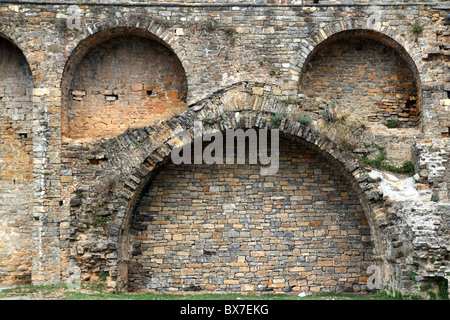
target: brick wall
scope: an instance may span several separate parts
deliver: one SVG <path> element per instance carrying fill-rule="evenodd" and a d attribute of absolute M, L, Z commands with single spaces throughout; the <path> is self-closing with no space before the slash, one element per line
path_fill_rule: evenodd
<path fill-rule="evenodd" d="M 379 42 L 362 38 L 329 40 L 312 58 L 307 70 L 304 74 L 301 83 L 305 95 L 309 97 L 320 97 L 335 103 L 342 112 L 351 113 L 369 121 L 384 123 L 390 119 L 396 119 L 400 121 L 402 127 L 416 127 L 420 121 L 420 109 L 414 75 L 410 69 L 395 50 Z"/>
<path fill-rule="evenodd" d="M 134 128 L 151 124 L 159 120 L 168 119 L 186 109 L 185 104 L 187 86 L 184 71 L 178 59 L 172 52 L 153 41 L 145 38 L 128 36 L 114 38 L 105 42 L 89 51 L 77 67 L 71 86 L 71 94 L 68 111 L 68 136 L 75 138 L 86 138 L 107 137 L 119 134 L 130 128 Z"/>
<path fill-rule="evenodd" d="M 365 288 L 367 266 L 371 264 L 372 246 L 367 222 L 357 197 L 339 171 L 329 165 L 325 159 L 306 147 L 281 139 L 280 154 L 280 169 L 277 175 L 261 177 L 258 165 L 167 165 L 152 182 L 135 215 L 132 226 L 134 237 L 134 252 L 129 274 L 130 287 L 134 289 L 150 288 L 154 289 L 185 290 L 192 286 L 211 291 L 234 291 L 285 290 L 317 292 L 321 290 L 342 291 L 359 291 Z"/>
<path fill-rule="evenodd" d="M 33 280 L 34 284 L 59 283 L 67 278 L 69 262 L 78 254 L 92 258 L 80 266 L 90 265 L 81 271 L 110 271 L 112 288 L 116 279 L 118 232 L 123 226 L 109 220 L 107 230 L 92 224 L 94 210 L 99 208 L 104 199 L 95 187 L 114 178 L 118 188 L 123 188 L 105 214 L 118 217 L 126 214 L 125 208 L 133 208 L 138 178 L 146 174 L 139 166 L 144 155 L 166 156 L 169 147 L 153 151 L 165 139 L 165 131 L 172 123 L 135 130 L 111 139 L 115 144 L 97 145 L 91 141 L 62 139 L 67 132 L 68 110 L 74 106 L 84 107 L 72 114 L 72 121 L 78 117 L 74 138 L 113 136 L 145 118 L 145 126 L 167 115 L 142 111 L 145 100 L 132 90 L 133 80 L 118 96 L 118 100 L 106 103 L 105 84 L 120 84 L 120 71 L 124 64 L 141 66 L 134 74 L 141 75 L 143 70 L 138 49 L 141 42 L 136 42 L 133 47 L 120 47 L 107 53 L 119 58 L 123 56 L 138 58 L 116 63 L 108 73 L 102 64 L 86 63 L 87 70 L 99 70 L 104 78 L 90 79 L 90 88 L 79 87 L 79 95 L 72 96 L 72 78 L 82 76 L 82 58 L 89 52 L 93 54 L 106 46 L 118 29 L 128 39 L 132 35 L 151 39 L 170 47 L 182 63 L 188 83 L 187 102 L 201 112 L 206 111 L 202 99 L 213 105 L 239 108 L 248 103 L 254 111 L 264 104 L 267 112 L 279 112 L 290 118 L 288 105 L 281 109 L 271 109 L 273 105 L 287 97 L 294 99 L 303 91 L 297 87 L 310 54 L 326 47 L 335 34 L 366 30 L 390 40 L 382 43 L 398 52 L 415 75 L 423 108 L 420 132 L 408 129 L 406 135 L 398 138 L 398 130 L 386 131 L 386 137 L 375 141 L 392 153 L 402 149 L 398 161 L 408 160 L 413 140 L 417 139 L 448 148 L 448 55 L 448 27 L 444 18 L 447 12 L 441 5 L 413 3 L 405 0 L 402 5 L 380 0 L 386 5 L 376 6 L 365 0 L 357 0 L 362 4 L 329 5 L 324 1 L 312 6 L 312 0 L 299 5 L 269 4 L 274 1 L 209 0 L 194 6 L 174 0 L 172 5 L 143 1 L 141 5 L 100 5 L 98 1 L 88 0 L 80 8 L 80 28 L 70 28 L 70 1 L 65 4 L 43 1 L 31 3 L 9 1 L 0 5 L 0 34 L 15 43 L 25 56 L 33 73 L 32 117 L 22 121 L 19 114 L 3 112 L 1 125 L 1 175 L 10 182 L 1 182 L 1 263 L 2 283 L 20 282 L 19 275 L 33 258 Z M 262 95 L 271 85 L 277 88 L 273 98 L 253 97 L 248 102 L 235 98 L 227 91 L 232 85 L 243 81 L 260 84 L 254 95 Z M 26 208 L 32 201 L 28 196 L 27 163 L 33 166 L 33 210 Z M 406 273 L 401 285 L 408 285 L 408 270 L 403 262 L 387 259 L 381 249 L 382 261 L 391 261 Z M 377 212 L 377 217 L 383 217 L 381 212 L 390 204 L 379 199 L 367 212 Z M 73 208 L 69 206 L 78 188 L 84 191 L 83 204 Z M 4 107 L 20 101 L 4 101 L 24 96 L 10 90 L 2 98 Z M 31 105 L 26 100 L 9 109 L 31 114 Z M 33 217 L 33 243 L 26 244 L 31 213 Z M 213 113 L 205 113 L 202 117 L 219 118 L 225 110 L 221 106 Z M 420 35 L 412 34 L 412 25 L 416 21 L 424 28 Z M 22 248 L 33 250 L 33 255 L 24 255 L 22 261 L 17 260 Z M 181 117 L 185 123 L 191 121 L 192 113 L 188 112 Z M 414 253 L 405 250 L 404 260 L 408 262 Z M 386 268 L 386 278 L 394 279 L 392 269 Z M 443 200 L 444 183 L 432 188 L 439 190 Z M 89 91 L 100 83 L 98 96 Z M 31 136 L 21 130 L 31 127 L 31 119 L 33 123 Z M 436 181 L 436 177 L 421 177 L 421 181 Z M 374 194 L 366 190 L 367 200 L 373 201 Z M 223 3 L 240 2 L 240 5 L 217 5 Z M 130 107 L 122 101 L 138 101 Z M 374 236 L 384 238 L 386 234 L 374 232 Z M 5 66 L 10 67 L 14 65 L 10 60 Z M 89 152 L 97 149 L 94 158 Z M 115 122 L 111 128 L 106 120 Z M 27 157 L 32 147 L 33 157 Z M 216 99 L 215 93 L 224 93 Z M 20 90 L 20 84 L 12 87 Z M 392 240 L 386 235 L 386 243 Z M 2 82 L 10 84 L 5 77 Z M 422 269 L 417 265 L 418 275 Z M 14 72 L 16 77 L 23 73 Z"/>
<path fill-rule="evenodd" d="M 0 139 L 1 143 L 0 154 L 0 282 L 7 284 L 15 283 L 20 284 L 29 283 L 31 279 L 31 259 L 30 252 L 31 230 L 32 200 L 32 137 L 31 133 L 32 119 L 32 106 L 31 102 L 32 78 L 29 66 L 20 50 L 4 39 L 0 37 Z"/>

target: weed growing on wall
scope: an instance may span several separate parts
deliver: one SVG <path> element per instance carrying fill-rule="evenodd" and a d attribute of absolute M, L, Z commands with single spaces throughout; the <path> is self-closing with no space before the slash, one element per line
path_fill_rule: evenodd
<path fill-rule="evenodd" d="M 406 161 L 398 166 L 391 165 L 385 162 L 386 158 L 386 152 L 384 148 L 373 143 L 372 147 L 378 149 L 379 154 L 376 158 L 370 159 L 367 157 L 363 157 L 362 160 L 366 165 L 382 170 L 386 170 L 391 172 L 403 174 L 408 174 L 409 176 L 413 176 L 415 172 L 414 165 L 411 161 Z"/>

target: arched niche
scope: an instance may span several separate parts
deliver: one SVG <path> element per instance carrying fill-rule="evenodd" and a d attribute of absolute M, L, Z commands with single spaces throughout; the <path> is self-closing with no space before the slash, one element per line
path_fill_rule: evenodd
<path fill-rule="evenodd" d="M 33 160 L 32 156 L 33 146 L 32 130 L 33 118 L 32 92 L 33 88 L 33 76 L 29 65 L 23 53 L 12 41 L 0 35 L 0 172 L 0 284 L 7 285 L 22 285 L 31 283 L 31 252 L 33 196 Z"/>
<path fill-rule="evenodd" d="M 372 124 L 384 124 L 391 119 L 399 122 L 399 127 L 408 128 L 421 128 L 422 110 L 422 103 L 420 77 L 418 70 L 413 60 L 405 49 L 393 39 L 379 32 L 368 30 L 357 29 L 342 31 L 331 35 L 317 45 L 309 54 L 302 68 L 299 85 L 299 91 L 304 97 L 309 105 L 313 105 L 317 100 L 321 100 L 330 105 L 334 103 L 340 112 L 345 113 Z"/>
<path fill-rule="evenodd" d="M 187 82 L 184 69 L 180 61 L 168 45 L 145 29 L 119 27 L 101 31 L 82 41 L 73 52 L 67 62 L 62 80 L 62 128 L 63 138 L 81 139 L 90 138 L 96 139 L 115 136 L 127 130 L 147 125 L 170 118 L 186 110 Z"/>

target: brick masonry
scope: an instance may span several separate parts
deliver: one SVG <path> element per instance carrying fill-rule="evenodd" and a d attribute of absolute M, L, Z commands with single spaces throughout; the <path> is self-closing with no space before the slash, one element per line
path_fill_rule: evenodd
<path fill-rule="evenodd" d="M 0 222 L 1 283 L 62 283 L 70 274 L 70 266 L 80 266 L 85 281 L 97 272 L 109 272 L 108 285 L 111 289 L 128 281 L 132 215 L 140 205 L 143 193 L 158 170 L 166 164 L 176 132 L 183 129 L 192 130 L 192 121 L 210 119 L 217 129 L 244 127 L 271 128 L 271 116 L 278 112 L 284 116 L 280 127 L 285 134 L 297 137 L 330 162 L 332 170 L 338 168 L 347 179 L 364 210 L 374 247 L 373 260 L 381 266 L 386 287 L 407 292 L 419 291 L 409 278 L 411 272 L 434 284 L 446 277 L 448 270 L 448 238 L 439 238 L 448 231 L 439 216 L 448 200 L 448 144 L 449 125 L 448 26 L 443 19 L 448 11 L 443 1 L 423 4 L 404 1 L 393 3 L 380 0 L 377 6 L 363 0 L 341 5 L 336 1 L 278 3 L 274 1 L 248 2 L 231 0 L 211 2 L 199 1 L 196 5 L 174 1 L 170 6 L 139 1 L 139 5 L 109 5 L 86 0 L 79 7 L 80 28 L 69 28 L 68 21 L 75 16 L 68 8 L 73 3 L 23 3 L 12 1 L 0 4 L 1 57 L 14 57 L 3 68 L 12 70 L 19 65 L 30 65 L 12 77 L 0 75 L 2 113 L 0 132 L 2 147 L 0 154 Z M 384 144 L 394 164 L 411 158 L 420 174 L 417 186 L 439 195 L 441 204 L 427 201 L 426 207 L 413 202 L 410 207 L 393 203 L 381 194 L 378 187 L 382 181 L 371 181 L 360 161 L 360 155 L 344 149 L 327 138 L 320 119 L 316 118 L 306 127 L 294 118 L 294 106 L 281 102 L 304 95 L 301 78 L 309 62 L 317 59 L 336 34 L 345 35 L 355 34 L 364 44 L 395 52 L 403 63 L 400 74 L 409 72 L 413 75 L 420 118 L 416 127 L 384 130 L 383 136 L 366 130 L 359 140 Z M 186 93 L 185 111 L 181 114 L 171 108 L 153 113 L 139 105 L 149 97 L 136 94 L 149 76 L 153 81 L 182 67 L 185 77 L 176 88 L 168 88 L 163 103 L 168 103 L 170 90 Z M 105 100 L 106 84 L 120 85 L 122 67 L 141 69 L 152 64 L 141 60 L 139 50 L 151 45 L 157 51 L 166 49 L 174 63 L 158 62 L 159 74 L 135 71 L 136 81 L 127 82 L 115 101 Z M 86 58 L 109 47 L 118 48 L 109 52 L 107 57 L 134 56 L 133 62 L 116 63 L 110 71 L 102 67 L 97 78 L 89 79 L 87 69 L 94 70 L 102 64 Z M 430 267 L 430 257 L 437 254 L 439 265 Z M 352 48 L 342 37 L 335 46 Z M 412 22 L 419 23 L 422 32 L 412 32 Z M 94 222 L 98 216 L 107 218 L 105 226 Z M 91 120 L 91 109 L 96 109 L 99 122 Z M 428 240 L 419 233 L 424 228 L 430 231 Z M 398 73 L 388 69 L 389 62 L 380 74 Z M 364 112 L 355 116 L 365 117 L 366 109 L 350 108 Z M 105 112 L 109 102 L 118 107 Z M 418 212 L 425 212 L 428 219 L 420 219 Z M 420 258 L 413 258 L 415 250 L 420 250 Z M 24 254 L 14 255 L 11 247 Z M 382 60 L 387 55 L 376 50 Z M 124 46 L 125 42 L 134 43 L 134 47 Z M 124 97 L 133 102 L 126 106 Z M 22 83 L 11 88 L 15 80 Z M 368 94 L 366 100 L 375 99 Z"/>
<path fill-rule="evenodd" d="M 260 176 L 260 165 L 168 165 L 156 176 L 145 193 L 133 219 L 132 228 L 134 253 L 129 276 L 130 288 L 178 291 L 189 290 L 192 286 L 211 291 L 292 291 L 317 292 L 321 290 L 355 292 L 365 291 L 367 278 L 366 270 L 373 262 L 369 227 L 359 200 L 339 171 L 328 164 L 327 160 L 309 148 L 283 139 L 280 148 L 280 168 L 275 176 Z"/>

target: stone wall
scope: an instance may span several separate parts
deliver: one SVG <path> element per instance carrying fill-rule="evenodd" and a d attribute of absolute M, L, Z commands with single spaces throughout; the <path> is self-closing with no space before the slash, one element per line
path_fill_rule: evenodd
<path fill-rule="evenodd" d="M 398 54 L 404 63 L 400 69 L 413 73 L 418 105 L 422 106 L 420 125 L 414 128 L 384 130 L 382 137 L 368 128 L 356 141 L 383 144 L 391 155 L 401 151 L 388 161 L 396 164 L 412 159 L 419 175 L 415 189 L 439 194 L 441 202 L 448 201 L 449 119 L 448 75 L 449 37 L 448 25 L 444 18 L 448 10 L 445 2 L 427 3 L 378 1 L 377 5 L 363 0 L 345 4 L 338 1 L 321 1 L 317 6 L 310 1 L 218 1 L 192 3 L 176 1 L 166 4 L 145 1 L 105 3 L 85 1 L 74 7 L 72 2 L 32 2 L 9 1 L 0 5 L 0 33 L 2 37 L 2 52 L 23 52 L 23 57 L 11 61 L 27 61 L 30 70 L 16 73 L 13 81 L 0 74 L 0 87 L 3 111 L 0 126 L 1 152 L 0 218 L 2 229 L 0 251 L 2 258 L 0 269 L 2 285 L 29 282 L 30 273 L 34 284 L 64 282 L 73 271 L 71 267 L 80 266 L 84 281 L 97 272 L 109 272 L 108 285 L 112 289 L 128 277 L 130 223 L 143 193 L 169 156 L 177 130 L 192 129 L 192 121 L 210 119 L 217 130 L 240 127 L 271 128 L 271 115 L 281 114 L 283 118 L 279 128 L 303 141 L 337 166 L 351 185 L 364 209 L 374 247 L 374 260 L 383 268 L 386 284 L 410 293 L 405 273 L 401 279 L 392 278 L 396 270 L 409 270 L 429 279 L 445 277 L 446 273 L 429 271 L 419 264 L 410 263 L 416 248 L 410 245 L 404 252 L 409 256 L 403 259 L 391 254 L 399 243 L 395 236 L 406 238 L 413 221 L 405 221 L 407 214 L 420 204 L 413 201 L 411 207 L 396 206 L 396 220 L 385 219 L 395 204 L 377 188 L 385 182 L 370 178 L 359 154 L 329 139 L 319 113 L 306 114 L 313 119 L 307 124 L 300 124 L 295 111 L 296 101 L 307 88 L 299 87 L 302 74 L 319 49 L 327 47 L 335 34 L 347 36 L 360 29 L 373 36 L 366 43 Z M 146 87 L 147 76 L 160 85 L 154 74 L 142 71 L 152 64 L 141 57 L 139 48 L 169 53 L 170 60 L 157 60 L 162 73 L 184 72 L 185 77 L 176 88 L 167 89 L 167 98 L 177 91 L 185 111 L 176 117 L 178 110 L 171 108 L 143 109 L 141 103 L 149 98 Z M 101 60 L 87 58 L 103 52 L 116 40 L 117 50 L 108 50 L 107 57 L 131 55 L 134 60 L 117 63 L 108 72 Z M 122 82 L 129 65 L 138 81 L 127 81 L 122 92 L 106 92 Z M 448 271 L 448 249 L 437 250 L 442 268 Z M 434 234 L 433 222 L 444 225 L 440 219 L 425 220 L 422 227 Z M 8 243 L 16 244 L 22 258 L 15 256 Z M 436 212 L 433 206 L 420 207 L 432 216 Z M 128 97 L 133 112 L 128 112 L 124 97 Z M 10 87 L 14 80 L 29 84 Z M 91 70 L 102 70 L 90 79 Z M 448 230 L 441 226 L 435 234 Z M 118 108 L 104 109 L 110 103 Z M 134 43 L 134 50 L 125 43 Z M 348 109 L 358 110 L 353 104 Z M 373 97 L 367 92 L 366 99 Z"/>
<path fill-rule="evenodd" d="M 288 140 L 280 140 L 280 167 L 278 173 L 272 176 L 260 176 L 260 165 L 166 165 L 153 180 L 141 201 L 133 218 L 132 229 L 134 249 L 129 278 L 130 289 L 150 289 L 176 291 L 199 289 L 211 291 L 289 291 L 304 292 L 335 291 L 358 292 L 366 290 L 367 268 L 373 263 L 370 230 L 357 196 L 341 173 L 313 150 Z"/>
<path fill-rule="evenodd" d="M 303 74 L 300 85 L 304 94 L 308 98 L 322 98 L 330 104 L 335 103 L 340 112 L 350 114 L 367 122 L 376 122 L 384 124 L 389 120 L 399 120 L 399 127 L 417 127 L 420 123 L 421 106 L 417 104 L 418 94 L 413 73 L 395 50 L 378 42 L 350 33 L 345 39 L 337 39 L 333 41 L 333 37 L 328 40 L 309 62 Z"/>
<path fill-rule="evenodd" d="M 121 36 L 107 41 L 94 48 L 85 55 L 75 71 L 70 90 L 71 98 L 68 107 L 68 130 L 67 135 L 72 138 L 94 138 L 114 136 L 130 128 L 134 128 L 172 117 L 185 110 L 186 90 L 186 81 L 184 71 L 176 56 L 166 48 L 146 38 L 127 36 Z"/>
<path fill-rule="evenodd" d="M 0 38 L 0 139 L 1 143 L 0 156 L 0 282 L 7 284 L 17 283 L 21 284 L 30 282 L 31 276 L 31 254 L 30 247 L 32 235 L 31 225 L 32 217 L 32 165 L 33 161 L 32 154 L 32 101 L 31 101 L 33 81 L 29 65 L 20 50 L 5 39 Z"/>

